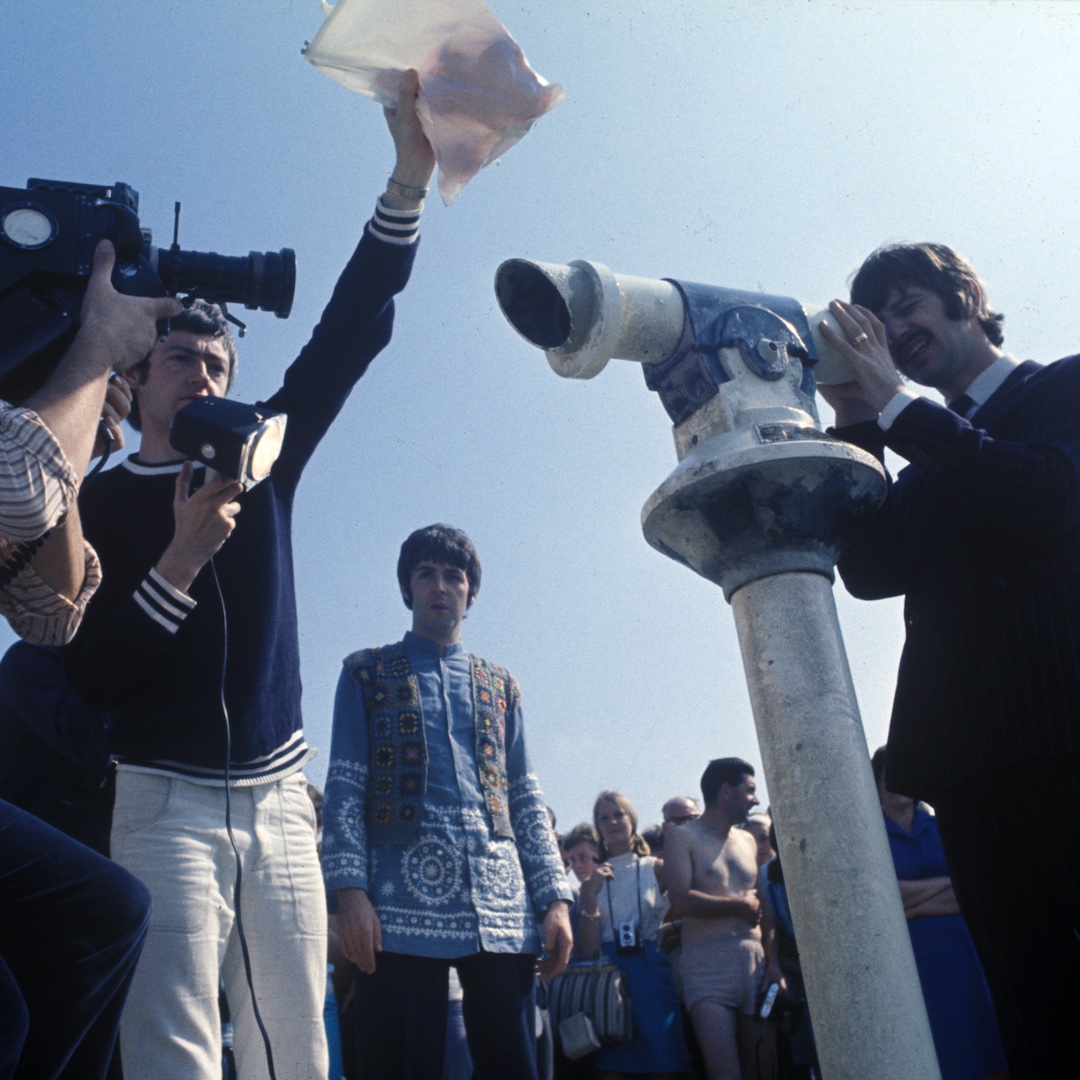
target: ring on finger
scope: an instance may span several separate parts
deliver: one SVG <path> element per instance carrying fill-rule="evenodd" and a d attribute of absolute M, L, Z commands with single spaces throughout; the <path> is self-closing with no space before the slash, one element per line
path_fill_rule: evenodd
<path fill-rule="evenodd" d="M 869 335 L 863 331 L 852 339 L 852 345 L 857 347 L 868 340 Z"/>

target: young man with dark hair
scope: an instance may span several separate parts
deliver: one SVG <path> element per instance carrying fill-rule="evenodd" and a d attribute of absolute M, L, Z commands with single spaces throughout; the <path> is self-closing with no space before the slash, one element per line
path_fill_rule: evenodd
<path fill-rule="evenodd" d="M 176 334 L 190 335 L 196 339 L 208 339 L 223 347 L 224 353 L 221 359 L 226 365 L 227 376 L 224 389 L 226 396 L 233 388 L 237 379 L 239 358 L 237 346 L 228 321 L 220 307 L 197 297 L 178 314 L 168 320 L 169 336 Z M 150 373 L 151 358 L 149 354 L 128 370 L 128 381 L 133 386 L 145 386 Z M 128 422 L 137 432 L 142 430 L 139 396 L 133 394 Z"/>
<path fill-rule="evenodd" d="M 397 566 L 397 576 L 403 599 L 407 608 L 413 610 L 411 579 L 412 572 L 420 562 L 425 561 L 439 563 L 459 569 L 466 575 L 469 583 L 468 605 L 473 603 L 479 591 L 481 580 L 481 570 L 478 558 L 471 541 L 463 532 L 442 524 L 436 524 L 411 534 L 402 545 Z"/>
<path fill-rule="evenodd" d="M 439 524 L 413 533 L 404 543 L 397 570 L 403 599 L 412 614 L 412 628 L 401 642 L 347 656 L 338 688 L 326 798 L 323 858 L 327 889 L 337 904 L 339 937 L 346 955 L 359 966 L 361 1072 L 364 1076 L 439 1080 L 442 1074 L 449 965 L 455 965 L 464 990 L 462 1010 L 477 1078 L 528 1080 L 537 1078 L 533 983 L 536 956 L 545 950 L 539 973 L 552 977 L 564 967 L 572 946 L 569 916 L 571 894 L 543 798 L 526 756 L 519 686 L 509 671 L 467 653 L 460 642 L 462 622 L 479 589 L 480 565 L 471 541 L 461 531 Z"/>
<path fill-rule="evenodd" d="M 773 927 L 759 928 L 762 912 L 762 885 L 758 879 L 757 842 L 744 828 L 750 809 L 758 804 L 753 767 L 740 758 L 711 760 L 700 780 L 705 808 L 700 817 L 665 833 L 664 868 L 673 917 L 681 919 L 681 971 L 684 999 L 707 1066 L 708 1080 L 737 1080 L 741 1077 L 760 1079 L 774 1075 L 775 1057 L 771 1031 L 763 1028 L 755 1015 L 765 986 L 782 980 L 774 948 Z"/>
<path fill-rule="evenodd" d="M 289 416 L 282 451 L 268 479 L 247 491 L 225 477 L 211 479 L 170 447 L 169 434 L 174 413 L 201 396 L 224 397 L 235 375 L 235 352 L 217 317 L 200 310 L 178 320 L 129 380 L 138 406 L 142 437 L 139 453 L 87 485 L 81 502 L 87 534 L 101 555 L 106 578 L 67 657 L 74 688 L 89 704 L 118 713 L 111 742 L 119 757 L 111 856 L 146 882 L 154 898 L 154 917 L 120 1032 L 124 1065 L 131 1075 L 182 1079 L 221 1076 L 219 981 L 224 982 L 234 1025 L 236 1059 L 242 1076 L 266 1076 L 267 1057 L 254 1006 L 266 1028 L 278 1078 L 326 1075 L 327 1051 L 322 1015 L 325 986 L 326 912 L 304 765 L 314 756 L 303 735 L 291 527 L 294 497 L 303 469 L 369 363 L 391 338 L 395 295 L 405 287 L 413 263 L 421 206 L 435 158 L 415 116 L 416 74 L 405 78 L 399 107 L 386 113 L 398 158 L 390 181 L 310 340 L 266 405 Z M 248 988 L 238 921 L 241 914 L 250 962 L 253 994 Z"/>
<path fill-rule="evenodd" d="M 753 766 L 741 758 L 732 757 L 712 760 L 706 768 L 701 779 L 702 794 L 706 807 L 715 802 L 723 785 L 736 788 L 743 784 L 747 777 L 753 778 L 755 774 Z M 753 804 L 757 805 L 756 795 Z"/>
<path fill-rule="evenodd" d="M 820 389 L 836 412 L 837 434 L 882 458 L 886 446 L 911 463 L 895 480 L 882 507 L 854 526 L 845 542 L 838 568 L 850 593 L 865 600 L 904 594 L 906 638 L 896 689 L 888 747 L 890 789 L 934 804 L 956 891 L 991 985 L 1011 1068 L 1016 1076 L 1054 1076 L 1072 1055 L 1072 998 L 1060 989 L 1073 983 L 1080 956 L 1080 642 L 1080 355 L 1043 366 L 1002 354 L 1001 316 L 990 310 L 984 285 L 966 260 L 941 245 L 901 245 L 872 254 L 853 280 L 852 304 L 832 303 L 841 332 L 822 331 L 851 366 L 854 382 Z M 1037 783 L 1037 799 L 1054 827 L 1033 832 L 1017 809 L 1018 772 Z M 1019 933 L 1017 900 L 1003 883 L 1014 879 L 1017 851 L 1025 851 L 1025 893 L 1038 897 L 1038 913 Z M 948 407 L 909 389 L 900 375 L 941 392 Z"/>

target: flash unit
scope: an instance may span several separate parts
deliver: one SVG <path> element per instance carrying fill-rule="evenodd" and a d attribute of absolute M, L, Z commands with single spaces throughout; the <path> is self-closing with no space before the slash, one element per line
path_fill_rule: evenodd
<path fill-rule="evenodd" d="M 190 460 L 202 462 L 218 473 L 238 481 L 246 491 L 266 478 L 281 451 L 287 417 L 284 413 L 272 413 L 263 405 L 250 405 L 224 398 L 201 397 L 177 412 L 173 418 L 170 434 L 170 445 Z"/>

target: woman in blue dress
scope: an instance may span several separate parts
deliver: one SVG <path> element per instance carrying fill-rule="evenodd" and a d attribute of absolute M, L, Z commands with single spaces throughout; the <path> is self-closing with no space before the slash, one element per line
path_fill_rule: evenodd
<path fill-rule="evenodd" d="M 873 755 L 872 764 L 932 1033 L 943 1080 L 973 1080 L 1006 1075 L 1006 1062 L 986 981 L 971 937 L 957 903 L 934 817 L 910 798 L 888 790 L 885 783 L 886 753 L 884 746 Z"/>
<path fill-rule="evenodd" d="M 579 898 L 581 909 L 576 945 L 583 956 L 591 958 L 602 952 L 605 958 L 619 967 L 630 994 L 634 1031 L 632 1041 L 604 1046 L 590 1058 L 598 1080 L 609 1080 L 628 1075 L 652 1077 L 657 1080 L 682 1076 L 689 1066 L 675 981 L 667 956 L 656 947 L 656 936 L 668 907 L 656 875 L 658 862 L 637 830 L 637 814 L 625 795 L 605 790 L 594 805 L 594 821 L 599 834 L 601 863 L 581 886 Z"/>

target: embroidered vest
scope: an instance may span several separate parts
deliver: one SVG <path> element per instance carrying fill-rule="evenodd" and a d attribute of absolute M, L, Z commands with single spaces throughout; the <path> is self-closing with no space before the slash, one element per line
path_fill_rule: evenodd
<path fill-rule="evenodd" d="M 427 752 L 418 681 L 402 642 L 383 647 L 355 652 L 344 659 L 344 666 L 361 688 L 369 731 L 369 777 L 366 802 L 366 819 L 371 845 L 406 846 L 418 838 L 427 778 Z M 494 835 L 514 839 L 509 817 L 505 738 L 507 712 L 518 707 L 518 687 L 507 670 L 471 656 L 475 735 L 475 751 L 480 787 Z"/>

